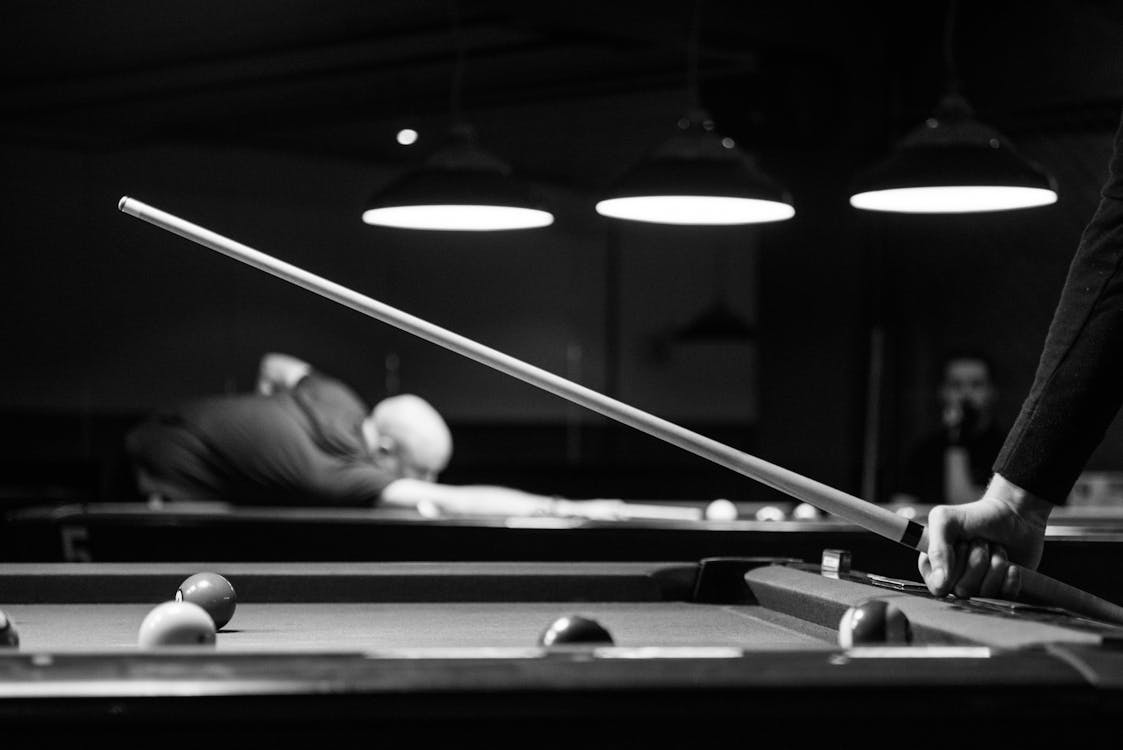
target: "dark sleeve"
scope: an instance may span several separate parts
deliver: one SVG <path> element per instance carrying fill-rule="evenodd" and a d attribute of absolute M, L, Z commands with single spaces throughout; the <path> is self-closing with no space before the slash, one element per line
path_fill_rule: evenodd
<path fill-rule="evenodd" d="M 1123 246 L 1123 123 L 1116 137 L 1107 183 L 1102 190 L 1100 204 L 1082 236 L 1048 332 L 1031 389 L 993 467 L 996 472 L 1027 491 L 1058 504 L 1063 503 L 1093 450 L 1102 440 L 1123 398 Z"/>
<path fill-rule="evenodd" d="M 342 382 L 317 372 L 313 372 L 301 379 L 292 392 L 293 401 L 302 409 L 312 428 L 312 440 L 323 450 L 332 455 L 354 458 L 365 457 L 367 452 L 361 433 L 361 424 L 368 414 L 368 407 L 357 394 Z"/>
<path fill-rule="evenodd" d="M 308 498 L 316 498 L 331 505 L 342 506 L 371 506 L 377 503 L 383 490 L 394 479 L 388 473 L 371 464 L 335 458 L 314 451 L 303 453 L 302 460 L 294 463 L 302 469 L 290 478 L 292 486 L 297 489 L 299 498 L 306 502 Z"/>
<path fill-rule="evenodd" d="M 222 397 L 198 402 L 181 411 L 182 421 L 205 449 L 203 453 L 217 496 L 233 502 L 276 505 L 343 505 L 370 506 L 377 502 L 382 491 L 394 478 L 361 456 L 329 453 L 318 445 L 305 415 L 285 393 L 275 396 Z"/>
<path fill-rule="evenodd" d="M 220 437 L 220 452 L 229 462 L 229 475 L 245 481 L 247 498 L 260 491 L 264 500 L 302 505 L 371 506 L 377 502 L 382 491 L 394 478 L 366 460 L 328 453 L 315 443 L 312 436 L 297 414 L 276 403 L 265 404 L 265 408 L 251 408 L 253 404 L 247 403 L 242 406 L 248 412 L 244 418 L 228 413 Z"/>

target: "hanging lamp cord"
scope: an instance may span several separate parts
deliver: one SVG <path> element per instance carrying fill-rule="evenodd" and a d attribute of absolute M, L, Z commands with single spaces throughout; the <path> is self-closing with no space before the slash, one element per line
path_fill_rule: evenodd
<path fill-rule="evenodd" d="M 465 61 L 465 46 L 458 0 L 449 0 L 449 14 L 453 32 L 455 49 L 455 61 L 450 91 L 450 111 L 453 127 L 463 125 L 462 95 Z"/>
<path fill-rule="evenodd" d="M 948 0 L 944 26 L 943 43 L 943 53 L 947 94 L 960 94 L 960 82 L 955 60 L 954 47 L 954 37 L 958 0 Z"/>

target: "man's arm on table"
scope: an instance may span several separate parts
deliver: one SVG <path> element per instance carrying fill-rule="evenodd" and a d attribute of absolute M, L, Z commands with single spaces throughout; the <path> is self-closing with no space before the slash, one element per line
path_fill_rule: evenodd
<path fill-rule="evenodd" d="M 574 501 L 531 493 L 506 487 L 485 485 L 448 485 L 403 477 L 392 482 L 382 491 L 379 504 L 389 507 L 402 507 L 416 509 L 425 515 L 472 516 L 568 516 L 599 519 L 615 519 L 620 517 L 621 502 L 617 500 L 590 500 Z"/>

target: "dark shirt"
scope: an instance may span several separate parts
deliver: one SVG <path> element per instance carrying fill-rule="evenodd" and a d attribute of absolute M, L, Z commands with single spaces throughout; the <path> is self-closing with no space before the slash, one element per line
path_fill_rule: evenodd
<path fill-rule="evenodd" d="M 366 405 L 346 385 L 322 375 L 312 374 L 302 379 L 294 389 L 268 396 L 256 395 L 219 396 L 194 400 L 158 414 L 130 432 L 125 445 L 138 471 L 140 491 L 162 493 L 172 500 L 219 500 L 235 503 L 279 505 L 373 505 L 393 478 L 374 464 L 361 434 L 361 423 L 368 413 Z"/>
<path fill-rule="evenodd" d="M 920 502 L 937 504 L 949 502 L 947 496 L 945 462 L 946 452 L 953 444 L 946 431 L 939 431 L 922 437 L 913 447 L 906 461 L 904 474 L 898 485 L 898 490 L 914 497 Z M 966 450 L 971 481 L 980 488 L 985 487 L 990 477 L 991 467 L 1003 444 L 1005 433 L 1000 427 L 993 424 L 957 444 Z"/>
<path fill-rule="evenodd" d="M 1123 122 L 1117 132 L 1107 181 L 1102 190 L 1100 204 L 1083 234 L 1074 257 L 1040 357 L 1032 388 L 993 468 L 1011 482 L 1036 495 L 1057 504 L 1063 503 L 1091 454 L 1101 441 L 1123 400 L 1123 158 Z"/>

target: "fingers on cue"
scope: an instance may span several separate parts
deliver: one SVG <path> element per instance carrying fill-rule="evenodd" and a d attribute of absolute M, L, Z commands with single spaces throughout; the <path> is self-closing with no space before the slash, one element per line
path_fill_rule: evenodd
<path fill-rule="evenodd" d="M 991 555 L 989 546 L 985 541 L 977 540 L 964 545 L 964 558 L 963 569 L 954 590 L 957 597 L 966 598 L 976 595 L 980 592 L 985 576 L 990 571 Z"/>
<path fill-rule="evenodd" d="M 924 582 L 932 594 L 939 596 L 938 590 L 939 586 L 942 581 L 935 581 L 933 574 L 933 566 L 929 554 L 925 552 L 920 552 L 918 558 L 918 569 Z"/>
<path fill-rule="evenodd" d="M 935 596 L 945 596 L 956 579 L 952 574 L 956 563 L 956 554 L 949 538 L 950 527 L 950 518 L 947 510 L 941 507 L 936 507 L 930 512 L 928 532 L 929 543 L 926 556 L 921 556 L 920 565 L 924 565 L 925 557 L 931 569 L 924 576 L 930 590 Z"/>
<path fill-rule="evenodd" d="M 932 568 L 931 559 L 927 552 L 920 552 L 918 556 L 918 569 L 927 584 Z"/>
<path fill-rule="evenodd" d="M 970 545 L 967 541 L 961 540 L 951 546 L 954 550 L 953 563 L 949 569 L 948 578 L 944 588 L 945 593 L 955 593 L 967 568 Z"/>
<path fill-rule="evenodd" d="M 1018 565 L 1008 564 L 1002 587 L 1002 596 L 1008 599 L 1017 599 L 1020 593 L 1022 583 L 1021 572 Z"/>
<path fill-rule="evenodd" d="M 987 597 L 1001 596 L 1004 592 L 1004 586 L 1008 573 L 1009 565 L 1005 550 L 1001 547 L 996 546 L 991 551 L 988 568 L 982 582 L 980 594 Z"/>

